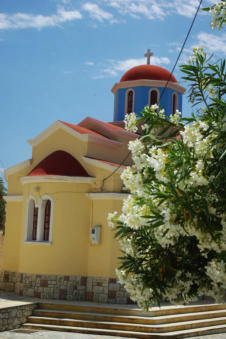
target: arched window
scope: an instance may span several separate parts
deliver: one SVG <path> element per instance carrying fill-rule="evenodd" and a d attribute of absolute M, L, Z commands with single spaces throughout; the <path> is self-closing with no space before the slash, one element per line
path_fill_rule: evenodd
<path fill-rule="evenodd" d="M 133 90 L 129 90 L 127 93 L 127 102 L 126 109 L 126 113 L 130 113 L 133 112 L 134 100 L 134 94 Z"/>
<path fill-rule="evenodd" d="M 172 102 L 172 114 L 175 114 L 177 109 L 178 99 L 177 98 L 177 94 L 175 93 L 173 93 Z"/>
<path fill-rule="evenodd" d="M 46 200 L 45 206 L 44 219 L 44 223 L 43 228 L 44 226 L 43 233 L 43 241 L 49 241 L 50 226 L 51 210 L 51 202 L 50 200 Z"/>
<path fill-rule="evenodd" d="M 150 92 L 149 99 L 149 106 L 151 106 L 155 104 L 158 104 L 159 98 L 159 94 L 157 90 L 156 89 L 152 89 Z"/>
<path fill-rule="evenodd" d="M 54 202 L 50 195 L 43 195 L 40 199 L 36 208 L 36 202 L 35 197 L 31 196 L 28 200 L 27 205 L 26 230 L 25 237 L 25 241 L 44 242 L 51 243 L 52 237 L 52 230 L 53 212 L 53 208 Z"/>
<path fill-rule="evenodd" d="M 26 222 L 26 228 L 25 237 L 25 241 L 35 241 L 37 237 L 37 231 L 38 213 L 38 207 L 36 207 L 36 202 L 35 197 L 31 196 L 30 196 L 27 202 Z"/>
<path fill-rule="evenodd" d="M 33 214 L 33 220 L 32 235 L 32 239 L 33 241 L 37 240 L 37 230 L 38 214 L 38 207 L 35 207 L 34 205 Z"/>

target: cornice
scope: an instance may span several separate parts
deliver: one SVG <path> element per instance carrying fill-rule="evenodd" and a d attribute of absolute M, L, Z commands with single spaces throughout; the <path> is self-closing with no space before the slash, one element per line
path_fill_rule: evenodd
<path fill-rule="evenodd" d="M 105 199 L 112 200 L 123 200 L 125 199 L 130 195 L 126 193 L 110 192 L 105 192 L 103 193 L 86 193 L 87 197 L 92 200 L 107 200 Z"/>
<path fill-rule="evenodd" d="M 102 160 L 94 159 L 83 156 L 84 157 L 82 157 L 85 162 L 93 166 L 105 169 L 106 170 L 111 171 L 115 169 L 115 168 L 119 166 L 119 164 L 110 164 L 103 161 Z M 118 169 L 118 173 L 120 173 L 121 174 L 125 167 L 122 167 L 122 166 Z"/>
<path fill-rule="evenodd" d="M 28 159 L 28 160 L 22 162 L 18 164 L 11 167 L 10 167 L 4 171 L 4 175 L 6 180 L 8 180 L 8 176 L 17 172 L 30 166 L 32 162 L 32 159 Z"/>
<path fill-rule="evenodd" d="M 73 183 L 84 184 L 88 184 L 92 183 L 95 179 L 95 177 L 77 177 L 63 176 L 59 176 L 49 175 L 47 176 L 26 176 L 21 178 L 21 182 L 22 184 L 37 183 Z"/>
<path fill-rule="evenodd" d="M 118 89 L 125 88 L 142 86 L 151 87 L 165 87 L 167 82 L 168 81 L 152 80 L 142 79 L 144 80 L 139 80 L 127 81 L 115 83 L 111 90 L 114 94 Z M 186 89 L 178 84 L 179 83 L 172 82 L 168 82 L 167 87 L 168 88 L 175 90 L 181 93 L 183 95 L 186 90 Z"/>
<path fill-rule="evenodd" d="M 23 197 L 24 199 L 23 195 L 8 195 L 3 197 L 6 202 L 19 202 L 23 201 Z"/>

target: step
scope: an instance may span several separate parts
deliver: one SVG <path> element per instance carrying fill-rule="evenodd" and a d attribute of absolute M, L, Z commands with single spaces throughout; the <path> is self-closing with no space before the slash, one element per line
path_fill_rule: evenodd
<path fill-rule="evenodd" d="M 155 325 L 137 324 L 113 322 L 80 320 L 65 318 L 41 317 L 34 316 L 30 316 L 28 319 L 28 323 L 47 324 L 64 326 L 81 327 L 86 327 L 117 330 L 123 331 L 142 332 L 158 333 L 185 330 L 187 329 L 204 327 L 222 325 L 226 325 L 226 317 L 211 319 L 197 320 L 168 324 Z"/>
<path fill-rule="evenodd" d="M 155 334 L 147 333 L 124 331 L 116 331 L 112 330 L 89 328 L 79 327 L 48 325 L 42 324 L 36 324 L 26 323 L 22 326 L 25 328 L 40 330 L 49 330 L 65 332 L 83 333 L 92 334 L 108 335 L 125 337 L 134 338 L 154 339 L 161 338 L 161 339 L 166 338 L 184 338 L 188 337 L 219 333 L 226 333 L 226 325 L 205 327 L 201 329 L 193 329 L 184 331 L 180 331 L 168 333 Z"/>
<path fill-rule="evenodd" d="M 205 312 L 215 310 L 226 310 L 226 304 L 208 304 L 200 305 L 178 306 L 164 306 L 160 308 L 156 307 L 151 308 L 150 310 L 146 312 L 141 310 L 142 309 L 134 308 L 134 309 L 118 307 L 109 307 L 109 305 L 103 306 L 104 305 L 98 306 L 78 305 L 68 304 L 46 303 L 39 303 L 38 307 L 42 309 L 55 310 L 63 310 L 79 312 L 95 313 L 112 314 L 128 315 L 147 316 L 160 316 L 164 315 L 189 313 L 200 312 Z"/>
<path fill-rule="evenodd" d="M 66 311 L 51 310 L 39 309 L 35 309 L 32 314 L 33 316 L 61 318 L 79 319 L 88 320 L 104 321 L 117 322 L 127 323 L 148 324 L 163 324 L 184 321 L 219 318 L 220 317 L 226 317 L 226 310 L 220 310 L 208 312 L 201 312 L 173 315 L 157 316 L 153 317 L 137 316 L 125 315 L 93 313 L 76 312 Z"/>

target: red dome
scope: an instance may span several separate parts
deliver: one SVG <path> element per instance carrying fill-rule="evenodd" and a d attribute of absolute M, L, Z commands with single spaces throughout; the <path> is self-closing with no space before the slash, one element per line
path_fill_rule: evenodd
<path fill-rule="evenodd" d="M 127 71 L 122 77 L 120 81 L 120 82 L 137 80 L 141 80 L 145 79 L 150 80 L 157 80 L 166 81 L 177 82 L 176 78 L 167 70 L 161 67 L 153 65 L 151 65 L 145 64 L 147 65 L 142 65 L 136 66 Z"/>

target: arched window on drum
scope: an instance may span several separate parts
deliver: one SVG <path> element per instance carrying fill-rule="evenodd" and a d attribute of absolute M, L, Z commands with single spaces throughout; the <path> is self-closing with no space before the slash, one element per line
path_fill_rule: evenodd
<path fill-rule="evenodd" d="M 149 93 L 149 106 L 151 106 L 159 103 L 159 91 L 156 89 L 151 89 Z"/>
<path fill-rule="evenodd" d="M 124 113 L 130 113 L 134 111 L 134 91 L 131 89 L 127 91 L 126 102 L 126 112 Z"/>

